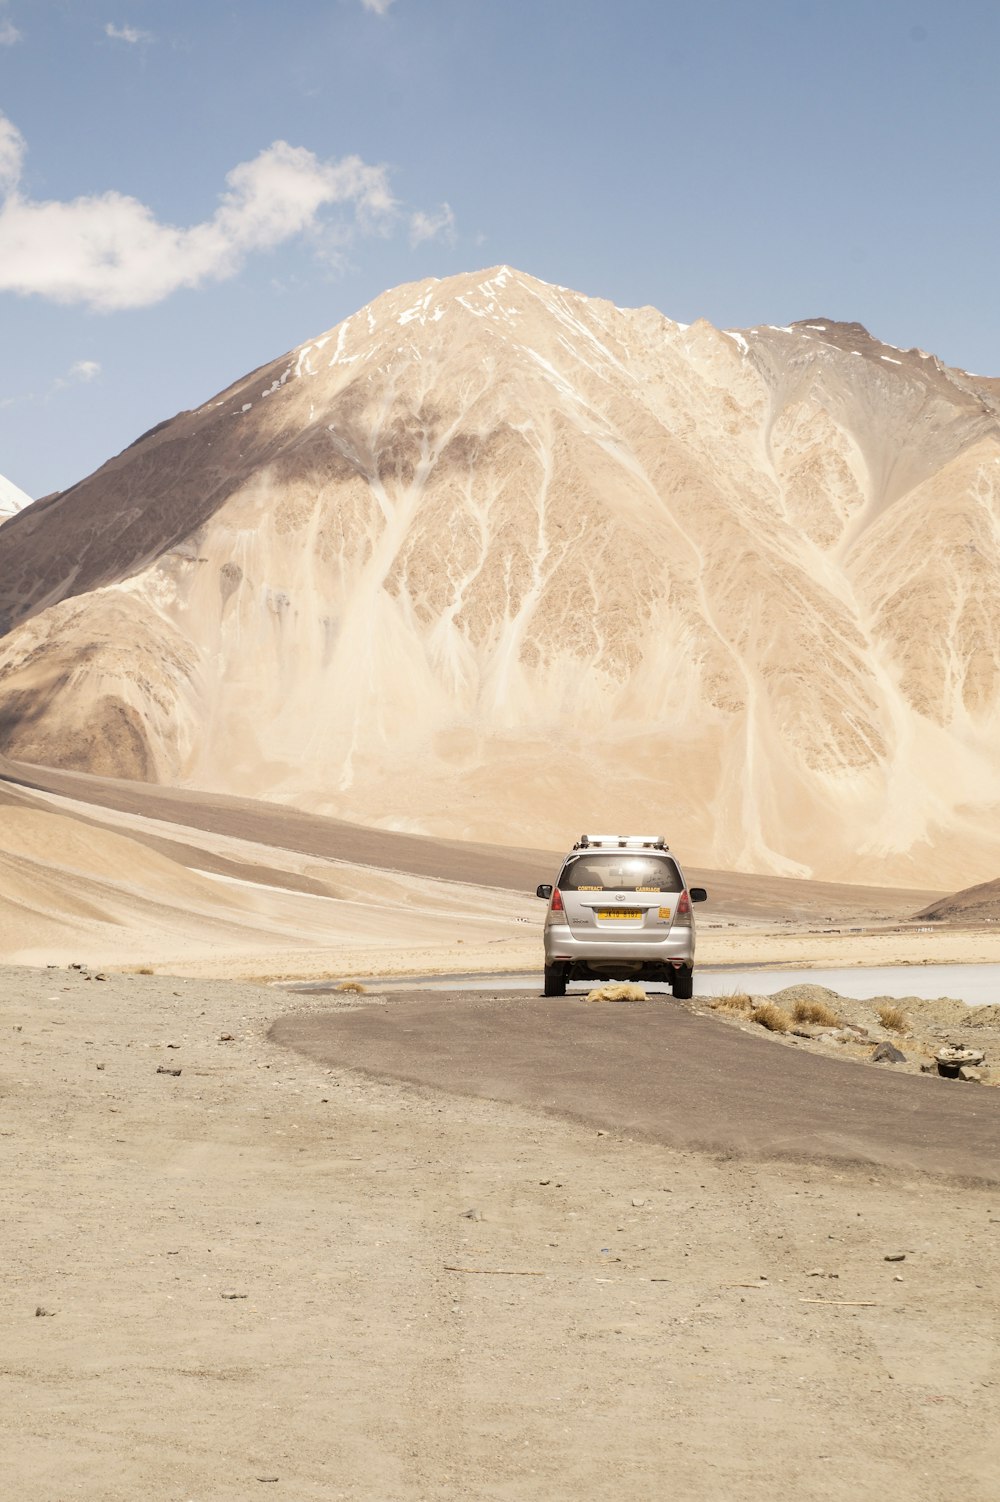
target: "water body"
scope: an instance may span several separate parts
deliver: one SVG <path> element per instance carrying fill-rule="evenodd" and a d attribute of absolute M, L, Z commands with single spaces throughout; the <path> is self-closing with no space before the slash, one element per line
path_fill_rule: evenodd
<path fill-rule="evenodd" d="M 916 997 L 931 1000 L 946 998 L 961 1000 L 972 1006 L 1000 1001 L 1000 964 L 908 965 L 819 969 L 788 969 L 704 967 L 696 971 L 696 995 L 715 996 L 737 991 L 771 995 L 791 985 L 812 984 L 825 987 L 843 996 L 861 1000 L 884 996 L 894 998 Z"/>
<path fill-rule="evenodd" d="M 741 991 L 768 996 L 790 986 L 803 983 L 825 987 L 843 996 L 862 1000 L 877 997 L 937 999 L 944 997 L 960 1000 L 971 1006 L 1000 1002 L 1000 964 L 969 964 L 965 965 L 909 965 L 816 969 L 779 969 L 764 967 L 697 967 L 695 978 L 695 996 L 710 997 Z M 366 977 L 363 982 L 370 990 L 479 991 L 540 991 L 541 974 L 515 972 L 490 974 L 459 974 L 405 977 Z M 295 984 L 286 988 L 309 994 L 334 994 L 337 984 L 319 983 Z M 568 992 L 585 994 L 593 983 L 571 983 Z M 666 986 L 650 985 L 650 994 L 668 993 Z"/>

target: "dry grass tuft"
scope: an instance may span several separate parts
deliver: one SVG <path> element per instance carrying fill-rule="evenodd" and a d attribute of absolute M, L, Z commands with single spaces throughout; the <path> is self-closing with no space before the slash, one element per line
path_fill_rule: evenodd
<path fill-rule="evenodd" d="M 134 973 L 141 975 L 152 975 L 155 973 L 153 968 L 149 966 L 144 966 L 136 969 Z"/>
<path fill-rule="evenodd" d="M 707 1004 L 714 1010 L 740 1014 L 749 1013 L 753 1007 L 752 999 L 747 993 L 737 992 L 718 997 Z"/>
<path fill-rule="evenodd" d="M 605 984 L 590 991 L 587 996 L 587 1002 L 620 1002 L 643 1001 L 647 999 L 647 993 L 641 985 L 629 982 Z"/>
<path fill-rule="evenodd" d="M 889 1003 L 882 1003 L 877 1009 L 877 1015 L 882 1026 L 887 1030 L 902 1034 L 908 1031 L 908 1018 L 900 1006 Z"/>
<path fill-rule="evenodd" d="M 367 994 L 367 989 L 361 982 L 350 980 L 346 980 L 339 983 L 335 989 L 339 992 L 344 992 L 360 994 Z"/>
<path fill-rule="evenodd" d="M 810 1023 L 825 1026 L 839 1026 L 840 1020 L 836 1013 L 825 1003 L 821 1001 L 799 999 L 794 1002 L 792 1009 L 792 1017 L 794 1021 L 802 1023 Z"/>
<path fill-rule="evenodd" d="M 754 1006 L 750 1013 L 750 1020 L 770 1031 L 778 1033 L 784 1033 L 788 1031 L 791 1024 L 791 1020 L 788 1015 L 781 1007 L 770 1001 L 764 1001 Z"/>

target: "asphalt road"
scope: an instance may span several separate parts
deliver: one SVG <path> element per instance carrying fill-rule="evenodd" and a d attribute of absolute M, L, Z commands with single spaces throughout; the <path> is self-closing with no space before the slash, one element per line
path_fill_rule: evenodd
<path fill-rule="evenodd" d="M 346 1067 L 455 1094 L 498 1100 L 669 1146 L 756 1158 L 778 1158 L 874 1165 L 902 1172 L 1000 1184 L 1000 1090 L 925 1077 L 893 1074 L 892 1069 L 821 1057 L 760 1038 L 663 999 L 628 1005 L 592 1004 L 575 997 L 547 999 L 515 993 L 411 993 L 282 1018 L 272 1029 L 272 1039 L 329 1067 Z"/>

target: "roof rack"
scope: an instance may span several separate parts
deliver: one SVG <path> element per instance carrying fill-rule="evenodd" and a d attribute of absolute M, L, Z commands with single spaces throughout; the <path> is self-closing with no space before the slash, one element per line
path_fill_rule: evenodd
<path fill-rule="evenodd" d="M 635 835 L 584 834 L 574 843 L 573 850 L 594 848 L 643 849 L 665 850 L 669 849 L 664 836 Z"/>

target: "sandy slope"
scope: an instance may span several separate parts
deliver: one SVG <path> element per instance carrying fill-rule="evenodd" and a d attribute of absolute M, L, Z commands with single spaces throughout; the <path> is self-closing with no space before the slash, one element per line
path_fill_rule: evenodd
<path fill-rule="evenodd" d="M 10 961 L 39 964 L 83 959 L 104 966 L 146 966 L 225 975 L 326 974 L 442 965 L 442 957 L 461 965 L 466 947 L 474 968 L 498 968 L 527 961 L 523 935 L 537 913 L 527 897 L 352 866 L 215 836 L 197 848 L 198 832 L 166 825 L 175 850 L 167 857 L 143 841 L 149 825 L 124 834 L 63 812 L 37 799 L 27 807 L 6 801 L 0 789 L 0 954 Z M 221 872 L 198 869 L 212 853 Z"/>
<path fill-rule="evenodd" d="M 538 879 L 551 879 L 557 860 L 550 854 L 412 839 L 340 825 L 267 805 L 76 778 L 10 767 L 0 766 L 0 959 L 39 964 L 80 960 L 107 968 L 151 967 L 176 973 L 253 978 L 379 975 L 538 969 L 543 908 L 532 894 Z M 934 894 L 689 871 L 689 879 L 707 881 L 711 900 L 699 916 L 700 963 L 818 965 L 1000 961 L 1000 935 L 995 928 L 907 924 Z M 29 789 L 17 779 L 27 770 L 39 785 Z M 44 790 L 47 779 L 62 792 Z"/>

